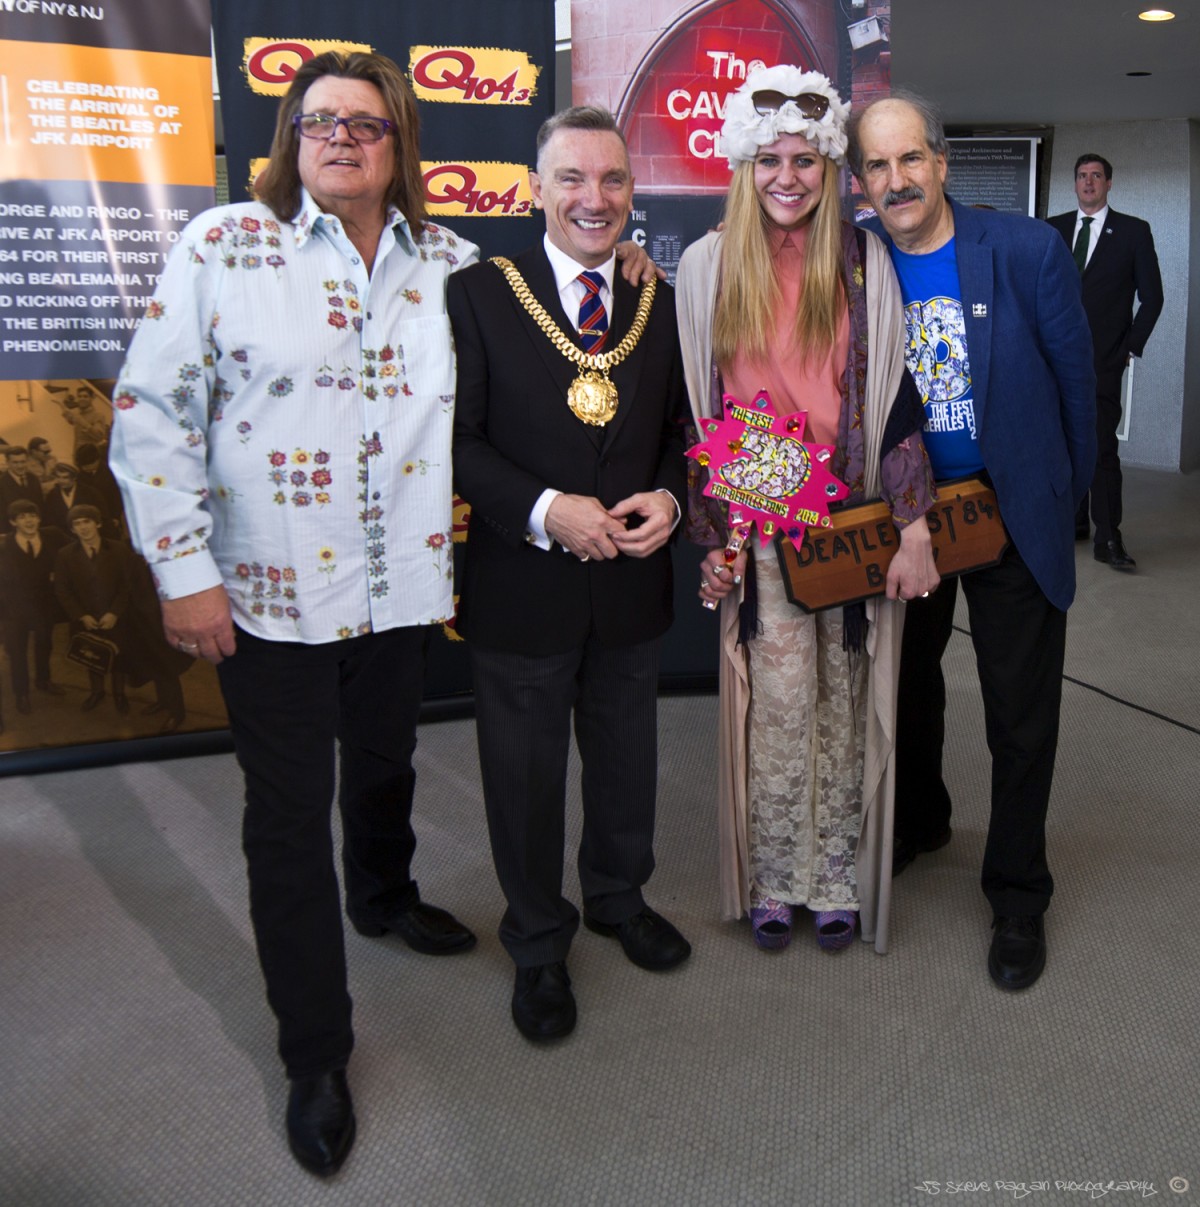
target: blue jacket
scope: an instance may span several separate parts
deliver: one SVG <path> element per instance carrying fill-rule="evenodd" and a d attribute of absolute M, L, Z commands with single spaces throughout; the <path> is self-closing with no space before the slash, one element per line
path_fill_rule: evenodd
<path fill-rule="evenodd" d="M 1046 224 L 1030 218 L 964 207 L 947 198 L 953 209 L 957 260 L 980 452 L 992 481 L 1009 536 L 1049 601 L 1065 612 L 1075 594 L 1074 507 L 1091 485 L 1096 457 L 1095 388 L 1091 334 L 1082 304 L 1079 273 L 1061 237 Z M 891 250 L 892 243 L 876 218 L 867 222 Z"/>

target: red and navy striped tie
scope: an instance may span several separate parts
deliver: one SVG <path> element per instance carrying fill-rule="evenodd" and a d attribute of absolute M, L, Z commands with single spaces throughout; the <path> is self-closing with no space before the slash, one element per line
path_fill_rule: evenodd
<path fill-rule="evenodd" d="M 585 352 L 594 354 L 602 351 L 607 338 L 608 324 L 606 310 L 599 294 L 605 279 L 599 272 L 585 271 L 576 278 L 585 286 L 586 294 L 580 306 L 578 321 L 582 345 Z"/>

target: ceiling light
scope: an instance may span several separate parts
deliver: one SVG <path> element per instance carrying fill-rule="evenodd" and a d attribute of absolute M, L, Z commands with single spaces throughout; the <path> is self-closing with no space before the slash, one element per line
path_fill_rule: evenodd
<path fill-rule="evenodd" d="M 1152 7 L 1141 11 L 1138 15 L 1140 20 L 1151 22 L 1163 22 L 1175 19 L 1176 15 L 1175 13 L 1165 9 Z"/>

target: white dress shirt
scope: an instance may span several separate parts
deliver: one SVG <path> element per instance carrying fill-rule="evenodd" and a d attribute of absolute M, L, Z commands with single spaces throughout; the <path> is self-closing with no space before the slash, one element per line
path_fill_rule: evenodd
<path fill-rule="evenodd" d="M 579 309 L 588 291 L 585 285 L 577 279 L 585 271 L 597 272 L 604 278 L 599 295 L 605 307 L 609 329 L 613 326 L 613 283 L 616 266 L 615 252 L 603 265 L 590 268 L 575 261 L 551 242 L 549 235 L 544 235 L 544 247 L 552 269 L 564 311 L 572 320 L 577 320 Z M 550 550 L 554 543 L 545 530 L 546 513 L 554 500 L 562 492 L 548 487 L 542 493 L 534 505 L 528 521 L 526 538 L 528 542 L 543 550 Z M 664 492 L 671 498 L 676 512 L 672 530 L 680 518 L 678 504 L 669 492 Z"/>
<path fill-rule="evenodd" d="M 1089 228 L 1089 242 L 1085 265 L 1089 262 L 1097 243 L 1107 217 L 1109 207 L 1105 205 L 1102 209 L 1091 215 L 1092 221 Z M 1073 251 L 1082 223 L 1082 219 L 1086 216 L 1081 209 L 1077 209 L 1076 221 L 1073 233 L 1071 246 Z"/>

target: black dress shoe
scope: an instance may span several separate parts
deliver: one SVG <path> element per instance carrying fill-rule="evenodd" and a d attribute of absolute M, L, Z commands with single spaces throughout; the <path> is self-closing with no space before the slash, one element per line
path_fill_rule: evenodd
<path fill-rule="evenodd" d="M 988 970 L 995 984 L 1004 990 L 1020 990 L 1032 986 L 1043 972 L 1046 960 L 1046 946 L 1042 916 L 998 916 L 993 921 L 994 933 L 988 957 Z"/>
<path fill-rule="evenodd" d="M 905 870 L 919 854 L 932 852 L 941 849 L 949 843 L 952 837 L 952 830 L 948 825 L 943 832 L 930 840 L 920 841 L 898 836 L 894 838 L 892 870 L 893 878 Z"/>
<path fill-rule="evenodd" d="M 86 697 L 81 706 L 81 710 L 86 712 L 91 711 L 97 707 L 104 698 L 104 693 L 102 692 L 92 692 Z"/>
<path fill-rule="evenodd" d="M 459 954 L 470 951 L 476 944 L 476 936 L 447 911 L 418 901 L 413 906 L 379 922 L 362 921 L 350 918 L 355 930 L 366 937 L 378 937 L 390 931 L 396 934 L 413 950 L 422 954 L 437 955 Z"/>
<path fill-rule="evenodd" d="M 290 1084 L 286 1121 L 289 1148 L 298 1163 L 308 1171 L 320 1177 L 328 1177 L 338 1171 L 352 1147 L 357 1125 L 344 1069 L 324 1074 L 292 1080 Z"/>
<path fill-rule="evenodd" d="M 571 982 L 564 961 L 525 968 L 517 967 L 512 1002 L 512 1017 L 517 1028 L 524 1037 L 536 1043 L 565 1037 L 574 1029 L 577 1014 L 575 1001 L 570 987 Z"/>
<path fill-rule="evenodd" d="M 671 969 L 682 963 L 691 954 L 690 944 L 671 923 L 648 907 L 643 907 L 640 911 L 622 922 L 614 924 L 603 923 L 585 913 L 584 922 L 587 928 L 598 934 L 618 938 L 628 959 L 641 968 L 652 971 L 663 971 Z"/>
<path fill-rule="evenodd" d="M 1120 537 L 1118 536 L 1112 540 L 1096 544 L 1094 548 L 1094 559 L 1108 565 L 1115 569 L 1123 571 L 1133 571 L 1136 567 L 1136 561 L 1126 550 Z"/>
<path fill-rule="evenodd" d="M 27 714 L 31 713 L 31 704 L 28 694 L 16 696 L 16 707 L 18 712 L 22 714 Z"/>
<path fill-rule="evenodd" d="M 164 735 L 170 734 L 176 732 L 182 724 L 186 714 L 180 713 L 178 714 L 171 714 L 167 716 L 162 725 L 159 732 Z"/>
<path fill-rule="evenodd" d="M 151 716 L 159 713 L 165 711 L 165 706 L 161 702 L 155 701 L 142 708 L 140 715 L 145 716 Z"/>
<path fill-rule="evenodd" d="M 35 682 L 35 688 L 39 691 L 54 696 L 60 696 L 65 695 L 66 689 L 56 683 L 49 681 Z"/>

